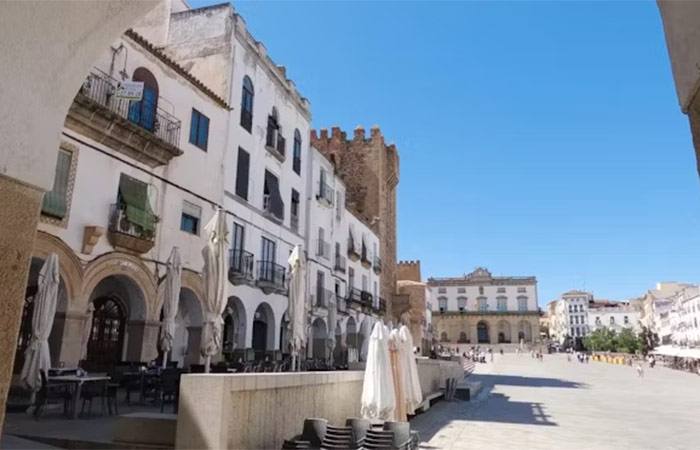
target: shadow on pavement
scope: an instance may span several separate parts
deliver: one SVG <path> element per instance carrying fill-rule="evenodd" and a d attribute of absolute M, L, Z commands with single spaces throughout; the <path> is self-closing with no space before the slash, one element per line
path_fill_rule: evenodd
<path fill-rule="evenodd" d="M 489 387 L 499 385 L 503 385 L 529 387 L 566 388 L 572 388 L 576 389 L 589 387 L 584 383 L 580 383 L 554 378 L 528 377 L 503 375 L 481 374 L 473 374 L 468 380 L 482 383 L 482 387 Z"/>
<path fill-rule="evenodd" d="M 551 421 L 542 404 L 538 402 L 525 402 L 511 401 L 509 397 L 503 394 L 497 393 L 491 393 L 488 398 L 488 402 L 482 406 L 475 409 L 473 413 L 469 415 L 469 420 L 476 421 L 494 422 L 551 426 L 558 426 L 555 422 Z"/>

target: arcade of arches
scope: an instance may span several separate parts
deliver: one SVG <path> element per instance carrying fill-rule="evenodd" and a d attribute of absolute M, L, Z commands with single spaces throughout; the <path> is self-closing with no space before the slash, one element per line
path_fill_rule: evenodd
<path fill-rule="evenodd" d="M 474 314 L 449 314 L 437 314 L 433 316 L 433 323 L 441 344 L 468 344 L 472 345 L 485 344 L 517 344 L 522 341 L 526 343 L 533 343 L 538 340 L 539 326 L 539 319 L 537 313 L 531 314 L 512 314 L 504 315 Z"/>
<path fill-rule="evenodd" d="M 138 258 L 118 251 L 105 254 L 86 264 L 80 261 L 66 244 L 54 236 L 39 231 L 32 258 L 15 358 L 14 370 L 17 374 L 21 369 L 24 354 L 31 336 L 33 301 L 37 290 L 38 274 L 49 253 L 58 253 L 60 281 L 57 310 L 49 340 L 52 363 L 70 366 L 82 361 L 83 367 L 89 371 L 106 371 L 121 361 L 147 361 L 162 358 L 158 345 L 162 315 L 163 290 L 151 268 Z M 287 326 L 289 319 L 286 312 L 278 318 L 268 302 L 244 302 L 236 296 L 230 296 L 224 314 L 222 357 L 229 360 L 262 359 L 289 352 L 289 341 Z M 171 361 L 177 361 L 180 367 L 204 362 L 200 352 L 203 286 L 199 274 L 184 269 Z M 347 356 L 346 348 L 356 349 L 359 359 L 365 355 L 373 318 L 363 317 L 341 317 L 336 324 L 334 356 L 337 361 Z M 327 340 L 329 328 L 326 318 L 317 318 L 310 326 L 309 357 L 326 358 L 330 356 Z M 83 335 L 90 335 L 86 344 Z"/>

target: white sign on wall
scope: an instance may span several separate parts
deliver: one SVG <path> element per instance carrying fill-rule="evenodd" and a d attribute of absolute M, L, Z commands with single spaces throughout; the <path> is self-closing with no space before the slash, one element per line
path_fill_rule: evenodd
<path fill-rule="evenodd" d="M 144 82 L 134 81 L 122 81 L 117 84 L 115 96 L 116 98 L 137 101 L 141 101 L 143 94 Z"/>

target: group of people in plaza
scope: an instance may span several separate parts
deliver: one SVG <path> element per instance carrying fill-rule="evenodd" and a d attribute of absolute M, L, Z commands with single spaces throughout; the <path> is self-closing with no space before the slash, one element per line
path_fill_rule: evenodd
<path fill-rule="evenodd" d="M 589 363 L 590 355 L 587 353 L 579 351 L 574 351 L 574 350 L 570 348 L 568 349 L 567 350 L 567 359 L 570 363 L 572 360 L 572 355 L 581 363 Z"/>

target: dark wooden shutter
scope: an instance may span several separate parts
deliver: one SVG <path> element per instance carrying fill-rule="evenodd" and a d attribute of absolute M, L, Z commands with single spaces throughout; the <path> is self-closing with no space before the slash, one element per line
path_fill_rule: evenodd
<path fill-rule="evenodd" d="M 236 195 L 248 201 L 249 172 L 249 167 L 250 157 L 249 153 L 239 147 L 238 155 L 236 187 Z"/>

